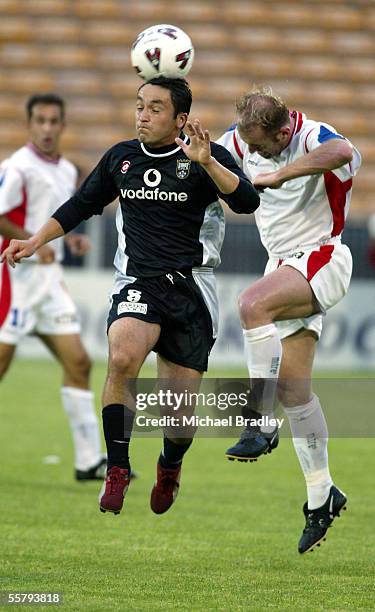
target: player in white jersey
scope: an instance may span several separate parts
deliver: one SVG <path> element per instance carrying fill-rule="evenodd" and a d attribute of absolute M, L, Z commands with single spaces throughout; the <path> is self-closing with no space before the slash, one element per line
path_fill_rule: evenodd
<path fill-rule="evenodd" d="M 75 455 L 75 476 L 77 480 L 102 479 L 106 468 L 106 461 L 102 454 L 98 422 L 94 404 L 94 396 L 89 386 L 90 360 L 80 338 L 80 326 L 75 305 L 64 284 L 61 263 L 63 256 L 63 238 L 40 248 L 27 263 L 14 269 L 5 264 L 0 268 L 0 380 L 4 375 L 12 362 L 18 342 L 27 334 L 37 335 L 60 363 L 63 370 L 62 402 L 71 426 Z M 59 142 L 65 123 L 65 104 L 61 98 L 53 94 L 31 96 L 26 105 L 30 141 L 0 165 L 0 254 L 8 246 L 11 238 L 28 238 L 48 219 L 58 206 L 72 195 L 76 188 L 78 173 L 74 164 L 59 155 Z M 83 255 L 90 246 L 88 238 L 81 234 L 70 234 L 64 238 L 73 255 Z"/>
<path fill-rule="evenodd" d="M 289 420 L 294 444 L 306 481 L 308 499 L 303 508 L 306 524 L 298 548 L 300 554 L 311 550 L 323 540 L 328 528 L 346 502 L 346 496 L 334 486 L 329 470 L 327 449 L 328 431 L 318 397 L 312 391 L 311 379 L 316 342 L 320 337 L 323 315 L 344 296 L 348 288 L 352 269 L 352 259 L 348 247 L 340 242 L 349 205 L 353 178 L 359 168 L 361 159 L 358 151 L 332 127 L 324 123 L 310 120 L 300 112 L 289 111 L 284 102 L 267 90 L 258 90 L 244 96 L 237 105 L 238 122 L 218 141 L 229 149 L 261 195 L 261 203 L 255 215 L 261 239 L 269 255 L 264 277 L 243 292 L 238 301 L 244 337 L 246 360 L 254 391 L 255 403 L 250 409 L 272 417 L 276 389 L 281 403 Z M 239 442 L 225 452 L 228 459 L 253 460 L 277 447 L 278 430 L 247 427 Z"/>

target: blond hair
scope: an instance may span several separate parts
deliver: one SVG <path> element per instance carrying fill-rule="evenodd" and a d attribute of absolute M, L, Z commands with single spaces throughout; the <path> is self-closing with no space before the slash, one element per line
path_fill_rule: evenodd
<path fill-rule="evenodd" d="M 256 88 L 249 93 L 245 94 L 236 104 L 237 115 L 238 117 L 237 123 L 240 131 L 245 132 L 257 126 L 261 127 L 269 134 L 273 134 L 277 132 L 284 126 L 289 124 L 289 111 L 282 99 L 272 93 L 271 87 L 264 87 L 262 88 Z"/>

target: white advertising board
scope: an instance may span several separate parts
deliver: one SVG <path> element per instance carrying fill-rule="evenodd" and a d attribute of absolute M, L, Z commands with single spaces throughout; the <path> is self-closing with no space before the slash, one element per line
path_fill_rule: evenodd
<path fill-rule="evenodd" d="M 318 346 L 316 367 L 324 369 L 346 369 L 375 368 L 375 281 L 353 280 L 348 294 L 341 303 L 331 310 L 325 318 L 323 334 Z M 111 271 L 69 270 L 65 274 L 66 282 L 80 312 L 83 332 L 83 340 L 92 357 L 98 359 L 105 359 L 107 354 L 106 323 L 108 308 L 108 296 L 112 283 L 112 275 Z M 245 275 L 218 274 L 218 287 L 221 307 L 219 336 L 211 356 L 211 364 L 235 367 L 243 363 L 242 333 L 237 313 L 237 298 L 239 293 L 256 279 Z M 19 348 L 19 355 L 27 357 L 47 355 L 36 338 L 27 338 Z"/>

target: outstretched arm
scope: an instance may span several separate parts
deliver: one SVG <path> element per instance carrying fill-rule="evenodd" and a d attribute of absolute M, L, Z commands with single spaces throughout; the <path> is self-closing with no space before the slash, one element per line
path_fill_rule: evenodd
<path fill-rule="evenodd" d="M 239 213 L 253 213 L 258 207 L 260 202 L 258 194 L 251 183 L 238 166 L 233 158 L 225 148 L 214 143 L 211 147 L 209 133 L 207 130 L 203 130 L 197 118 L 193 123 L 189 122 L 186 125 L 186 131 L 190 139 L 190 144 L 188 145 L 179 138 L 176 138 L 176 142 L 190 159 L 199 163 L 215 185 L 219 194 L 234 212 Z M 216 157 L 212 156 L 212 147 L 214 147 Z"/>
<path fill-rule="evenodd" d="M 195 119 L 193 122 L 187 121 L 185 130 L 190 139 L 190 144 L 184 143 L 180 138 L 176 138 L 176 142 L 191 160 L 200 163 L 217 187 L 220 192 L 224 194 L 230 194 L 236 190 L 240 181 L 239 177 L 221 164 L 211 155 L 210 136 L 208 130 L 203 130 L 199 119 Z"/>
<path fill-rule="evenodd" d="M 31 236 L 30 232 L 29 232 L 22 227 L 14 223 L 5 215 L 0 214 L 0 235 L 7 239 L 17 238 L 18 239 L 27 239 Z"/>
<path fill-rule="evenodd" d="M 3 253 L 0 259 L 0 263 L 6 260 L 13 268 L 23 257 L 29 257 L 51 240 L 62 236 L 72 230 L 82 221 L 89 218 L 95 214 L 101 214 L 104 207 L 115 199 L 118 195 L 117 188 L 114 182 L 111 170 L 112 152 L 116 149 L 116 145 L 106 152 L 96 167 L 86 179 L 77 192 L 57 209 L 53 215 L 42 228 L 27 240 L 12 240 L 9 246 Z M 87 250 L 88 244 L 80 239 L 73 238 L 68 240 L 82 253 Z"/>
<path fill-rule="evenodd" d="M 4 215 L 0 215 L 0 235 L 7 239 L 28 240 L 31 236 L 30 232 L 12 222 Z M 52 263 L 55 258 L 55 253 L 54 249 L 47 245 L 44 245 L 37 250 L 36 254 L 38 258 L 39 263 L 46 264 Z"/>
<path fill-rule="evenodd" d="M 254 179 L 253 184 L 258 190 L 262 190 L 266 188 L 276 189 L 281 187 L 283 183 L 292 179 L 304 176 L 322 174 L 327 171 L 337 169 L 351 161 L 353 156 L 352 147 L 349 142 L 340 138 L 336 138 L 324 143 L 312 151 L 300 157 L 293 162 L 280 169 L 275 172 L 258 174 Z"/>
<path fill-rule="evenodd" d="M 31 256 L 32 255 L 45 244 L 54 239 L 64 235 L 64 230 L 58 221 L 51 217 L 42 227 L 38 232 L 26 240 L 12 239 L 9 246 L 5 249 L 0 258 L 0 262 L 6 262 L 14 268 L 15 264 L 20 262 L 22 258 Z"/>

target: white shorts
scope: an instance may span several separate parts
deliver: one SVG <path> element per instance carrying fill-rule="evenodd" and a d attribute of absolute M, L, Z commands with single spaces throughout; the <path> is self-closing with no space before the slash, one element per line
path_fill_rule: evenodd
<path fill-rule="evenodd" d="M 81 330 L 76 307 L 64 283 L 62 268 L 59 263 L 44 265 L 28 262 L 17 265 L 15 269 L 11 268 L 5 264 L 0 268 L 0 342 L 8 344 L 16 345 L 23 336 L 30 334 L 56 335 L 79 334 Z"/>
<path fill-rule="evenodd" d="M 299 270 L 308 281 L 321 308 L 321 313 L 302 319 L 297 319 L 275 322 L 281 338 L 288 337 L 300 329 L 304 328 L 313 331 L 319 339 L 322 329 L 323 317 L 329 309 L 338 303 L 347 293 L 352 273 L 352 257 L 349 248 L 338 241 L 310 248 L 304 251 L 300 250 L 281 259 L 276 257 L 270 257 L 265 270 L 265 275 L 283 266 L 287 265 Z"/>

